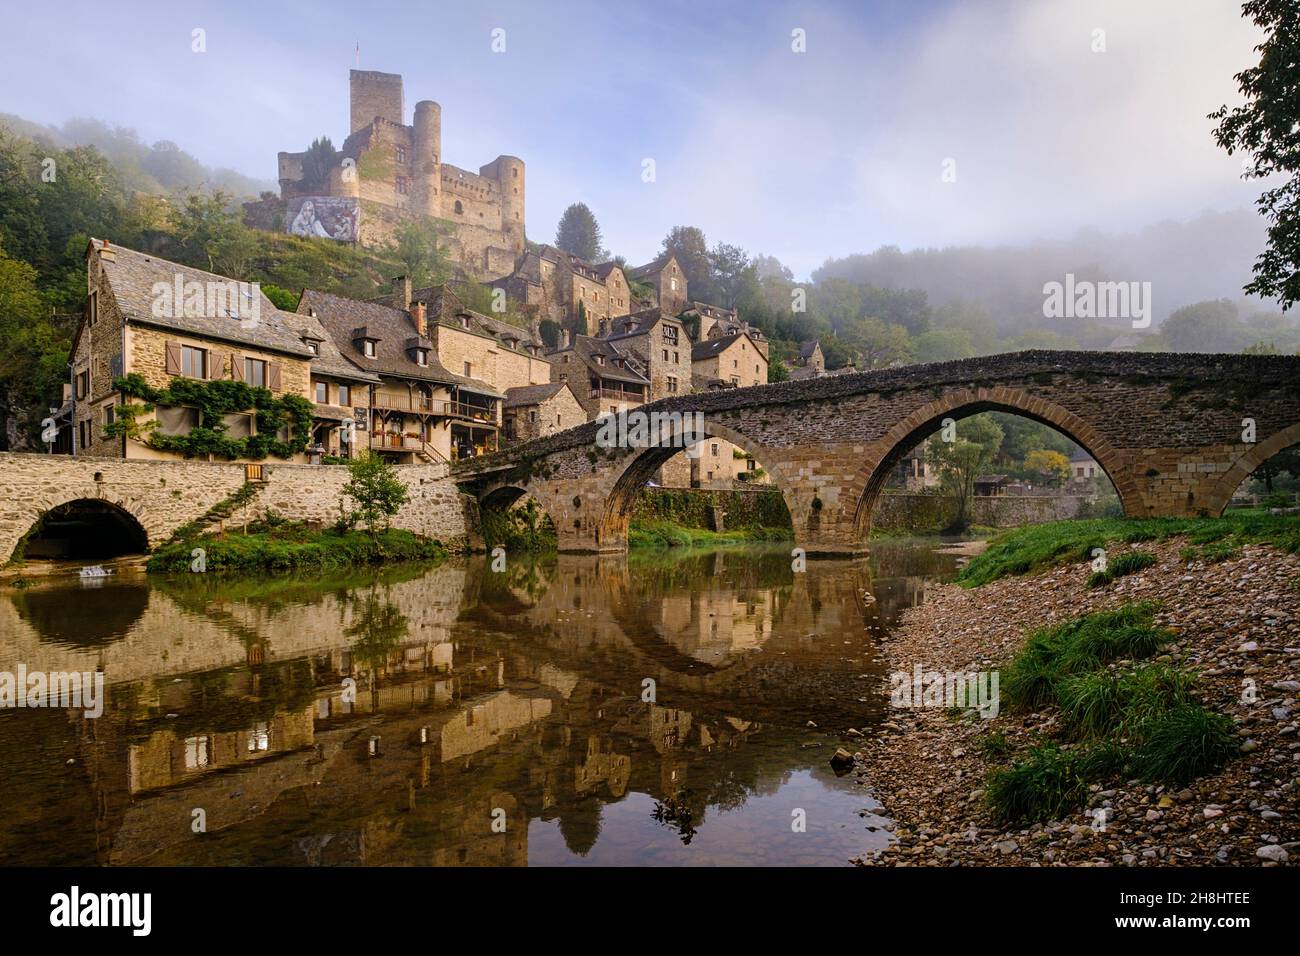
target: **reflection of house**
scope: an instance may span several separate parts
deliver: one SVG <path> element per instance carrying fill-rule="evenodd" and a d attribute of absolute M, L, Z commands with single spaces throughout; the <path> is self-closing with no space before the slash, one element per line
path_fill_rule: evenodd
<path fill-rule="evenodd" d="M 123 404 L 140 405 L 139 397 L 123 395 L 113 385 L 119 377 L 136 376 L 152 389 L 166 389 L 178 378 L 198 382 L 232 381 L 267 390 L 276 399 L 291 395 L 307 399 L 315 354 L 258 287 L 92 239 L 87 249 L 88 300 L 71 346 L 71 367 L 75 454 L 135 458 L 174 458 L 183 454 L 147 446 L 148 435 L 183 437 L 200 427 L 224 427 L 226 438 L 243 439 L 258 435 L 257 412 L 252 407 L 223 414 L 220 422 L 205 421 L 199 408 L 177 405 L 139 411 L 134 420 L 143 430 L 138 438 L 109 434 Z M 293 435 L 287 424 L 274 438 L 287 443 Z"/>

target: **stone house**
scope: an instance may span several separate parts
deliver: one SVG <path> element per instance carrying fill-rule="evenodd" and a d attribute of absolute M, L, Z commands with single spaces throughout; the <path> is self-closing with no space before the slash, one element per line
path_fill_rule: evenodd
<path fill-rule="evenodd" d="M 800 343 L 798 356 L 794 361 L 794 367 L 789 370 L 789 376 L 791 380 L 797 380 L 820 377 L 826 373 L 824 356 L 817 340 L 811 340 Z"/>
<path fill-rule="evenodd" d="M 762 353 L 766 360 L 769 355 L 769 345 L 762 331 L 740 319 L 737 309 L 729 309 L 696 301 L 683 314 L 684 318 L 697 324 L 694 337 L 697 344 L 712 339 L 743 333 L 748 334 L 752 342 Z"/>
<path fill-rule="evenodd" d="M 332 338 L 313 314 L 299 313 L 281 313 L 287 325 L 315 355 L 311 363 L 311 397 L 314 403 L 313 439 L 309 453 L 341 458 L 356 458 L 366 446 L 365 440 L 370 408 L 370 390 L 382 381 L 377 375 L 364 371 L 345 359 Z"/>
<path fill-rule="evenodd" d="M 148 388 L 165 389 L 179 378 L 203 382 L 236 381 L 267 389 L 275 398 L 292 394 L 311 401 L 312 366 L 317 357 L 288 315 L 279 311 L 254 284 L 243 283 L 92 238 L 86 250 L 88 299 L 70 351 L 73 454 L 156 459 L 179 458 L 179 453 L 150 447 L 147 435 L 184 436 L 204 424 L 198 408 L 159 406 L 134 417 L 141 431 L 134 437 L 108 434 L 123 405 L 141 405 L 141 399 L 123 394 L 112 385 L 118 377 L 138 376 Z M 257 435 L 257 415 L 253 408 L 224 415 L 225 435 L 237 439 Z"/>
<path fill-rule="evenodd" d="M 566 331 L 563 335 L 560 348 L 547 354 L 551 367 L 552 382 L 568 383 L 591 421 L 603 415 L 623 412 L 650 400 L 651 381 L 637 357 L 609 340 L 583 335 L 571 335 Z"/>
<path fill-rule="evenodd" d="M 521 312 L 540 319 L 549 319 L 574 334 L 592 334 L 611 319 L 628 314 L 633 306 L 631 287 L 621 266 L 615 261 L 593 264 L 549 244 L 524 252 L 512 274 L 492 283 L 494 287 L 503 289 L 512 305 Z"/>
<path fill-rule="evenodd" d="M 546 384 L 518 386 L 507 389 L 504 403 L 502 439 L 507 443 L 536 439 L 583 424 L 589 420 L 587 411 L 579 401 L 570 382 L 554 382 Z"/>
<path fill-rule="evenodd" d="M 370 420 L 366 425 L 369 448 L 399 462 L 446 460 L 489 453 L 497 449 L 506 389 L 550 382 L 551 366 L 541 355 L 540 345 L 527 331 L 466 309 L 452 291 L 442 286 L 412 291 L 409 282 L 399 277 L 396 292 L 373 301 L 360 301 L 310 290 L 304 292 L 298 310 L 317 318 L 345 360 L 380 379 L 370 392 Z"/>
<path fill-rule="evenodd" d="M 692 390 L 691 340 L 682 321 L 653 307 L 613 320 L 602 340 L 635 357 L 649 381 L 648 401 L 686 394 Z"/>
<path fill-rule="evenodd" d="M 628 279 L 649 284 L 655 291 L 658 308 L 665 313 L 676 315 L 684 310 L 689 300 L 686 277 L 674 255 L 670 253 L 666 253 L 650 263 L 627 270 L 626 275 Z"/>
<path fill-rule="evenodd" d="M 739 325 L 733 325 L 730 332 L 702 340 L 692 347 L 692 375 L 695 391 L 719 388 L 740 388 L 767 384 L 768 360 L 765 351 L 748 331 L 742 331 Z M 693 487 L 729 489 L 736 480 L 766 483 L 770 481 L 761 464 L 737 446 L 719 439 L 710 439 L 705 445 L 700 456 L 689 460 L 689 484 Z M 680 478 L 680 474 L 670 472 L 669 478 Z"/>
<path fill-rule="evenodd" d="M 1087 482 L 1104 474 L 1098 463 L 1085 451 L 1077 446 L 1070 458 L 1070 482 L 1075 483 Z"/>

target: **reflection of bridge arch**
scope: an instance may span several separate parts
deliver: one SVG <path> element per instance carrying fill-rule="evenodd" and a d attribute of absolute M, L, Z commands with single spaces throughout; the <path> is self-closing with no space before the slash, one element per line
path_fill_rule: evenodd
<path fill-rule="evenodd" d="M 961 419 L 986 411 L 1000 411 L 1018 415 L 1049 426 L 1076 443 L 1095 459 L 1115 487 L 1127 515 L 1141 514 L 1141 492 L 1110 444 L 1097 430 L 1075 414 L 1057 404 L 1031 396 L 1021 389 L 999 388 L 994 390 L 959 390 L 951 392 L 917 409 L 893 426 L 867 449 L 863 462 L 847 486 L 844 518 L 851 521 L 860 540 L 864 542 L 869 534 L 871 516 L 879 496 L 892 470 L 905 454 L 923 438 L 937 430 L 945 418 Z"/>

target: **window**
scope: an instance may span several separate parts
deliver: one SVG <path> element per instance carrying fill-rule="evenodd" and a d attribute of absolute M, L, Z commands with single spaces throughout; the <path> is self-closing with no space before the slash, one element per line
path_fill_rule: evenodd
<path fill-rule="evenodd" d="M 461 200 L 457 200 L 454 205 L 454 210 L 456 214 L 463 214 L 464 210 Z"/>
<path fill-rule="evenodd" d="M 676 393 L 678 390 L 678 380 L 676 376 L 667 376 L 667 391 L 670 393 Z"/>
<path fill-rule="evenodd" d="M 536 409 L 531 409 L 529 412 L 529 421 L 534 423 L 538 421 L 538 413 Z"/>
<path fill-rule="evenodd" d="M 91 422 L 88 420 L 83 420 L 78 423 L 78 448 L 82 450 L 88 448 L 91 443 L 90 436 L 90 430 Z"/>
<path fill-rule="evenodd" d="M 733 360 L 733 368 L 738 368 L 738 360 L 734 359 Z"/>
<path fill-rule="evenodd" d="M 396 193 L 400 195 L 406 195 L 408 191 L 407 180 L 401 176 L 396 179 L 395 187 Z"/>
<path fill-rule="evenodd" d="M 315 382 L 315 402 L 323 404 L 328 404 L 328 384 L 325 382 Z"/>
<path fill-rule="evenodd" d="M 680 364 L 679 356 L 679 352 L 673 351 L 673 360 L 674 364 Z"/>
<path fill-rule="evenodd" d="M 252 415 L 241 413 L 230 413 L 222 416 L 222 421 L 226 428 L 225 436 L 232 439 L 243 439 L 254 435 L 254 420 Z"/>
<path fill-rule="evenodd" d="M 473 373 L 473 367 L 471 362 L 467 361 L 463 363 L 463 373 L 465 377 L 472 377 Z"/>
<path fill-rule="evenodd" d="M 676 278 L 671 278 L 670 283 L 671 291 L 677 291 L 677 282 Z"/>
<path fill-rule="evenodd" d="M 97 291 L 92 291 L 89 296 L 88 309 L 88 324 L 92 326 L 98 321 L 98 306 Z"/>
<path fill-rule="evenodd" d="M 604 366 L 604 355 L 596 355 L 595 358 L 596 364 Z"/>
<path fill-rule="evenodd" d="M 185 768 L 190 771 L 204 768 L 209 765 L 209 736 L 197 736 L 185 738 Z"/>
<path fill-rule="evenodd" d="M 662 350 L 663 361 L 667 362 L 669 357 L 667 349 Z"/>
<path fill-rule="evenodd" d="M 415 351 L 416 361 L 419 366 L 427 366 L 428 362 L 428 349 L 416 349 Z"/>
<path fill-rule="evenodd" d="M 80 399 L 85 397 L 89 394 L 90 374 L 88 369 L 77 373 L 76 382 L 76 398 Z"/>
<path fill-rule="evenodd" d="M 183 436 L 188 434 L 199 425 L 199 412 L 196 408 L 181 406 L 173 407 L 158 407 L 156 411 L 156 418 L 159 424 L 158 432 L 163 435 Z"/>
<path fill-rule="evenodd" d="M 253 387 L 267 387 L 267 363 L 262 360 L 247 358 L 244 361 L 244 382 Z"/>
<path fill-rule="evenodd" d="M 665 324 L 663 327 L 663 340 L 671 345 L 676 345 L 678 341 L 677 327 Z"/>
<path fill-rule="evenodd" d="M 406 149 L 402 146 L 398 146 L 396 149 L 396 162 L 399 164 L 405 164 L 406 160 Z"/>
<path fill-rule="evenodd" d="M 263 722 L 259 722 L 248 732 L 247 743 L 247 749 L 249 753 L 268 750 L 269 744 L 269 729 L 267 723 Z"/>
<path fill-rule="evenodd" d="M 347 406 L 351 404 L 351 399 L 350 394 L 351 386 L 340 384 L 336 386 L 337 398 L 337 403 L 341 406 Z"/>
<path fill-rule="evenodd" d="M 369 358 L 374 358 L 376 354 L 375 341 L 368 339 L 363 341 L 363 354 Z"/>
<path fill-rule="evenodd" d="M 187 377 L 203 379 L 208 377 L 208 357 L 207 350 L 189 346 L 181 346 L 181 374 Z"/>
<path fill-rule="evenodd" d="M 319 355 L 319 341 L 308 339 L 303 339 L 304 343 L 309 350 L 315 355 Z"/>
<path fill-rule="evenodd" d="M 731 376 L 731 383 L 735 386 L 739 386 L 739 380 L 738 376 Z"/>
<path fill-rule="evenodd" d="M 716 443 L 711 443 L 711 452 L 712 456 L 717 457 L 719 454 L 719 445 Z"/>
<path fill-rule="evenodd" d="M 106 439 L 110 437 L 107 430 L 108 426 L 112 425 L 115 420 L 115 405 L 109 404 L 102 407 L 102 422 L 104 427 L 103 436 Z"/>

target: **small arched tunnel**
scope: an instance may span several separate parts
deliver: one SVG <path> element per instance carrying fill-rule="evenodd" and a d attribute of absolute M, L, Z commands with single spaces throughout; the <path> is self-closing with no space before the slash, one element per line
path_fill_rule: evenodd
<path fill-rule="evenodd" d="M 513 485 L 506 485 L 494 489 L 479 499 L 479 534 L 482 540 L 474 543 L 488 550 L 498 544 L 506 545 L 516 550 L 539 550 L 547 546 L 547 542 L 556 537 L 556 527 L 553 517 L 543 503 L 524 489 Z"/>
<path fill-rule="evenodd" d="M 17 549 L 14 558 L 56 560 L 102 560 L 121 556 L 146 553 L 148 546 L 147 534 L 136 518 L 120 506 L 98 499 L 77 499 L 54 507 L 41 516 Z"/>
<path fill-rule="evenodd" d="M 853 514 L 853 536 L 864 548 L 871 532 L 873 514 L 887 485 L 907 456 L 927 439 L 942 439 L 942 431 L 947 421 L 952 420 L 955 439 L 961 439 L 961 423 L 983 413 L 992 412 L 1045 427 L 1081 450 L 1093 460 L 1099 470 L 1103 485 L 1108 484 L 1124 513 L 1129 514 L 1135 496 L 1130 486 L 1116 479 L 1117 465 L 1104 453 L 1100 454 L 1087 446 L 1077 435 L 1076 431 L 1048 416 L 1036 414 L 1016 405 L 981 400 L 944 409 L 926 417 L 891 444 L 872 467 Z M 986 467 L 989 472 L 997 472 L 1001 466 L 991 462 Z"/>

